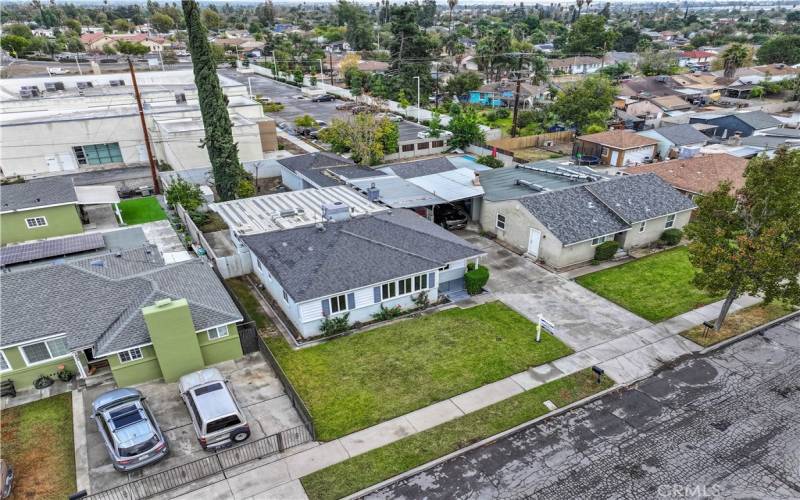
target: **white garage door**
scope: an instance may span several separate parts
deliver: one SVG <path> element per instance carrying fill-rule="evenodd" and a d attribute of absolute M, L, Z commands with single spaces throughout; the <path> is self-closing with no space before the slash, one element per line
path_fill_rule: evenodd
<path fill-rule="evenodd" d="M 630 150 L 625 153 L 625 165 L 631 165 L 639 163 L 643 163 L 647 160 L 652 159 L 654 148 L 653 146 L 645 148 L 641 148 L 634 150 Z"/>

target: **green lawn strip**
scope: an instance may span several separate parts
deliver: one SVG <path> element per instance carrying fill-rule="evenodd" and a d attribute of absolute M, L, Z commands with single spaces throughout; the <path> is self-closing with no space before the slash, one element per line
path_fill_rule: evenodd
<path fill-rule="evenodd" d="M 261 331 L 272 328 L 272 323 L 270 319 L 266 314 L 250 288 L 248 282 L 243 278 L 232 278 L 225 281 L 226 285 L 230 288 L 247 314 L 256 324 L 257 329 Z"/>
<path fill-rule="evenodd" d="M 71 392 L 3 410 L 1 415 L 2 423 L 2 446 L 0 454 L 13 468 L 15 473 L 14 488 L 14 498 L 65 498 L 76 491 L 75 450 L 74 452 Z"/>
<path fill-rule="evenodd" d="M 446 423 L 315 472 L 301 479 L 302 484 L 310 499 L 336 499 L 350 494 L 491 436 L 545 414 L 549 411 L 543 404 L 547 399 L 562 407 L 613 386 L 615 382 L 605 375 L 599 385 L 590 368 L 561 378 Z"/>
<path fill-rule="evenodd" d="M 741 310 L 729 315 L 719 331 L 709 331 L 707 335 L 704 335 L 705 326 L 700 325 L 681 333 L 682 336 L 702 346 L 707 347 L 736 336 L 788 314 L 796 309 L 782 302 L 774 302 L 770 304 L 758 304 Z"/>
<path fill-rule="evenodd" d="M 404 320 L 366 332 L 336 339 L 320 345 L 292 351 L 282 338 L 265 339 L 312 414 L 319 439 L 325 441 L 334 439 L 398 416 L 572 353 L 571 349 L 553 336 L 543 333 L 541 343 L 535 343 L 535 325 L 500 302 L 493 302 L 466 309 L 455 308 L 416 318 Z"/>
<path fill-rule="evenodd" d="M 689 260 L 687 247 L 681 247 L 661 252 L 615 267 L 582 276 L 576 279 L 578 283 L 609 300 L 652 322 L 659 322 L 721 299 L 721 297 L 711 295 L 695 287 L 692 283 L 695 270 Z"/>
<path fill-rule="evenodd" d="M 119 205 L 123 220 L 126 224 L 131 225 L 141 224 L 149 222 L 158 221 L 168 219 L 166 214 L 155 197 L 145 197 L 143 198 L 138 198 L 122 200 Z"/>

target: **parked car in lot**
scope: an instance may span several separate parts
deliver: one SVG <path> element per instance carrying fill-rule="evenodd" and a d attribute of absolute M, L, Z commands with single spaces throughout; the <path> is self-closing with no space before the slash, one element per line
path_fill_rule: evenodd
<path fill-rule="evenodd" d="M 0 480 L 2 480 L 2 484 L 0 486 L 0 498 L 5 498 L 9 497 L 12 491 L 13 487 L 13 482 L 14 476 L 13 469 L 9 463 L 4 459 L 0 459 Z"/>
<path fill-rule="evenodd" d="M 350 110 L 358 106 L 356 103 L 352 102 L 346 102 L 339 104 L 334 108 L 337 110 L 344 110 L 342 111 Z"/>
<path fill-rule="evenodd" d="M 461 209 L 453 205 L 439 205 L 434 208 L 434 222 L 449 230 L 462 229 L 466 228 L 468 217 L 466 213 Z"/>
<path fill-rule="evenodd" d="M 141 392 L 132 388 L 121 388 L 104 393 L 93 401 L 91 417 L 97 425 L 115 469 L 119 471 L 130 471 L 158 461 L 167 456 L 169 450 L 167 441 L 147 405 Z"/>
<path fill-rule="evenodd" d="M 336 100 L 334 99 L 336 98 L 329 94 L 322 94 L 311 99 L 313 103 L 314 102 L 328 102 Z"/>
<path fill-rule="evenodd" d="M 245 416 L 235 399 L 227 381 L 217 368 L 207 368 L 185 375 L 180 378 L 178 386 L 182 398 L 188 409 L 198 440 L 203 448 L 214 450 L 242 442 L 249 438 L 251 432 Z"/>

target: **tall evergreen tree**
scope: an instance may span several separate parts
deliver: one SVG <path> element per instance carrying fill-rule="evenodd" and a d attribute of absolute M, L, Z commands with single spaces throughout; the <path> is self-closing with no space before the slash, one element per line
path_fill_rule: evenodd
<path fill-rule="evenodd" d="M 192 57 L 194 74 L 205 132 L 203 146 L 207 149 L 212 166 L 217 192 L 222 201 L 236 198 L 239 191 L 247 180 L 247 176 L 238 159 L 238 149 L 233 140 L 231 120 L 227 108 L 227 101 L 220 87 L 215 61 L 210 48 L 207 30 L 201 20 L 201 9 L 195 0 L 183 0 L 182 4 L 188 32 L 188 47 Z"/>

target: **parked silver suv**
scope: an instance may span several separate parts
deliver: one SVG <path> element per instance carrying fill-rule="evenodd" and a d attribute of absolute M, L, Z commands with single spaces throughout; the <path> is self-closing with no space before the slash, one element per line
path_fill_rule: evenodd
<path fill-rule="evenodd" d="M 130 388 L 121 388 L 104 393 L 93 401 L 91 418 L 95 420 L 114 467 L 119 471 L 130 471 L 161 460 L 169 453 L 167 441 L 146 404 L 140 391 Z"/>
<path fill-rule="evenodd" d="M 250 435 L 250 430 L 244 414 L 235 400 L 227 382 L 219 371 L 214 368 L 208 368 L 182 376 L 178 385 L 181 396 L 189 411 L 198 440 L 204 449 L 218 449 L 245 441 Z"/>

